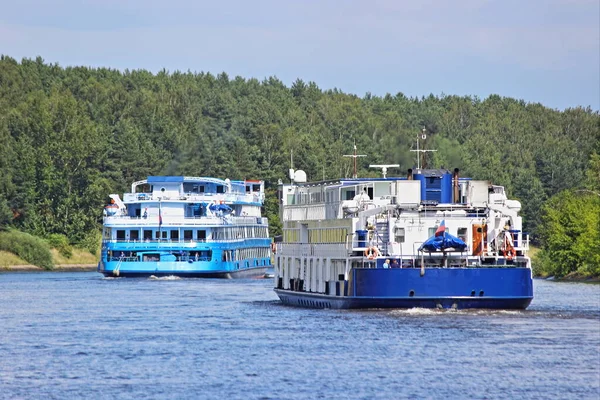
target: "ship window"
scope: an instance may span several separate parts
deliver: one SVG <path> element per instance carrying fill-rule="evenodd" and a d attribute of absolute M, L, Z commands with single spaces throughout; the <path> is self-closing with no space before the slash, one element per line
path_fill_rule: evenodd
<path fill-rule="evenodd" d="M 152 238 L 152 231 L 150 230 L 144 230 L 143 232 L 143 236 L 144 240 L 151 240 Z"/>
<path fill-rule="evenodd" d="M 457 233 L 457 237 L 465 242 L 467 241 L 467 228 L 458 228 Z"/>
<path fill-rule="evenodd" d="M 138 240 L 139 238 L 139 231 L 137 230 L 131 230 L 130 233 L 130 240 Z"/>
<path fill-rule="evenodd" d="M 104 239 L 111 239 L 111 228 L 104 228 L 103 235 Z"/>
<path fill-rule="evenodd" d="M 167 231 L 162 231 L 162 239 L 167 239 Z"/>
<path fill-rule="evenodd" d="M 354 190 L 350 190 L 345 192 L 345 200 L 352 200 L 355 196 L 355 192 Z"/>
<path fill-rule="evenodd" d="M 145 261 L 159 261 L 160 259 L 160 255 L 158 254 L 145 254 L 142 256 L 142 260 Z"/>
<path fill-rule="evenodd" d="M 219 184 L 216 188 L 216 193 L 224 193 L 224 186 L 220 185 Z"/>
<path fill-rule="evenodd" d="M 183 189 L 184 193 L 198 193 L 198 184 L 194 183 L 184 183 L 183 185 Z"/>
<path fill-rule="evenodd" d="M 253 185 L 252 188 L 253 191 L 256 192 L 260 192 L 260 185 Z"/>
<path fill-rule="evenodd" d="M 193 231 L 191 230 L 184 230 L 184 240 L 192 240 L 193 238 Z"/>
<path fill-rule="evenodd" d="M 250 186 L 246 186 L 246 192 L 251 192 L 251 187 Z"/>
<path fill-rule="evenodd" d="M 395 230 L 395 242 L 398 243 L 404 243 L 405 241 L 405 230 L 404 228 L 396 227 Z"/>
<path fill-rule="evenodd" d="M 177 230 L 171 230 L 170 233 L 170 239 L 173 240 L 178 240 L 179 238 L 179 231 Z"/>
<path fill-rule="evenodd" d="M 204 230 L 198 230 L 197 233 L 197 239 L 201 241 L 207 240 L 206 239 L 206 231 Z"/>
<path fill-rule="evenodd" d="M 205 191 L 205 186 L 203 185 L 199 185 L 198 188 L 198 192 L 200 193 L 204 193 Z"/>
<path fill-rule="evenodd" d="M 125 230 L 117 230 L 116 232 L 116 236 L 117 240 L 125 240 Z"/>
<path fill-rule="evenodd" d="M 438 226 L 431 228 L 429 228 L 429 237 L 434 236 L 438 228 Z M 445 227 L 445 232 L 447 232 L 449 231 L 448 227 Z"/>

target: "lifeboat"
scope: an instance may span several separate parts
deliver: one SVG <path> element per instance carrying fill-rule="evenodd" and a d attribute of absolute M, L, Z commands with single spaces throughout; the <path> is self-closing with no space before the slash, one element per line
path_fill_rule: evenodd
<path fill-rule="evenodd" d="M 117 212 L 119 208 L 117 204 L 110 204 L 106 206 L 105 207 L 105 211 L 107 216 L 114 216 Z"/>

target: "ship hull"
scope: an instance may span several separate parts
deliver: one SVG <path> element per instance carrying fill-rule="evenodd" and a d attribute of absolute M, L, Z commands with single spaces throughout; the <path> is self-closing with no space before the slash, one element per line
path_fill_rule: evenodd
<path fill-rule="evenodd" d="M 533 286 L 530 269 L 526 268 L 433 268 L 426 270 L 422 277 L 419 269 L 356 269 L 351 271 L 350 279 L 346 281 L 328 282 L 329 294 L 305 292 L 301 290 L 294 290 L 275 288 L 276 293 L 285 305 L 314 308 L 352 309 L 387 308 L 443 308 L 466 309 L 474 308 L 481 309 L 526 309 L 533 299 Z"/>
<path fill-rule="evenodd" d="M 419 297 L 401 297 L 397 298 L 383 297 L 378 298 L 338 297 L 308 293 L 304 293 L 275 289 L 282 303 L 286 305 L 308 308 L 353 309 L 400 309 L 417 308 L 468 309 L 526 309 L 532 301 L 532 297 L 516 298 L 493 298 L 449 297 L 433 297 L 429 298 Z"/>
<path fill-rule="evenodd" d="M 261 278 L 265 277 L 270 266 L 263 266 L 233 270 L 220 269 L 214 268 L 202 270 L 198 269 L 182 269 L 174 265 L 138 265 L 141 263 L 131 263 L 136 265 L 131 266 L 124 262 L 118 269 L 110 263 L 106 266 L 100 263 L 98 267 L 98 272 L 102 273 L 105 277 L 127 277 L 142 278 L 152 276 L 160 277 L 169 276 L 177 276 L 183 278 L 210 278 L 233 279 L 242 279 Z"/>

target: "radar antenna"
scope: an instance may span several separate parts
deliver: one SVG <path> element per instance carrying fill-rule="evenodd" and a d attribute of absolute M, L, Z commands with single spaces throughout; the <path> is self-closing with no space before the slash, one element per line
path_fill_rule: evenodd
<path fill-rule="evenodd" d="M 386 178 L 387 170 L 389 168 L 398 168 L 399 166 L 399 164 L 389 164 L 385 165 L 369 165 L 370 168 L 380 168 L 382 173 L 383 178 Z"/>
<path fill-rule="evenodd" d="M 354 154 L 350 155 L 343 155 L 343 157 L 352 157 L 353 159 L 354 170 L 353 174 L 353 178 L 356 179 L 357 177 L 357 164 L 356 159 L 359 157 L 366 157 L 366 155 L 358 155 L 357 152 L 357 148 L 354 140 Z"/>

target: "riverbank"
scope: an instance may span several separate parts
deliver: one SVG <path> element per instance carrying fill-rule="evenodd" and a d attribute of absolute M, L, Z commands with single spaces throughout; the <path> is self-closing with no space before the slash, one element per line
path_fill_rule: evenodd
<path fill-rule="evenodd" d="M 57 265 L 51 270 L 47 270 L 30 264 L 21 265 L 0 266 L 0 272 L 53 272 L 87 272 L 96 271 L 97 267 L 97 264 L 63 264 Z"/>
<path fill-rule="evenodd" d="M 560 278 L 556 278 L 552 276 L 550 277 L 540 278 L 542 279 L 551 280 L 559 282 L 566 282 L 589 283 L 600 283 L 600 276 L 587 276 L 576 273 L 572 273 Z"/>

